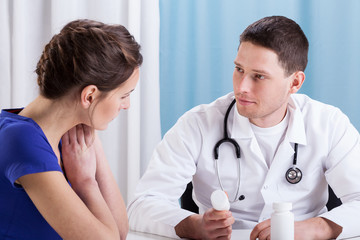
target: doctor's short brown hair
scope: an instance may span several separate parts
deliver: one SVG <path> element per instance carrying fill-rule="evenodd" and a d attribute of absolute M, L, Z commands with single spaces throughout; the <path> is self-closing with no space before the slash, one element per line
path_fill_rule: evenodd
<path fill-rule="evenodd" d="M 298 24 L 294 21 L 288 18 L 281 16 L 269 16 L 261 19 L 248 26 L 240 36 L 240 44 L 243 42 L 247 42 L 267 48 L 273 51 L 277 54 L 280 65 L 283 67 L 287 76 L 297 71 L 304 71 L 308 61 L 308 53 L 309 43 L 304 33 Z"/>

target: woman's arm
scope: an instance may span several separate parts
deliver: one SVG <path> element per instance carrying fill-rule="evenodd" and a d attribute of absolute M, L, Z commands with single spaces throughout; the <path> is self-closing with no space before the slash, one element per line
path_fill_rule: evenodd
<path fill-rule="evenodd" d="M 53 171 L 54 172 L 45 172 L 26 175 L 19 178 L 19 182 L 23 187 L 39 211 L 45 219 L 63 239 L 119 239 L 118 231 L 114 220 L 101 194 L 98 186 L 96 182 L 91 180 L 75 183 L 72 190 L 66 181 L 62 173 Z"/>
<path fill-rule="evenodd" d="M 127 234 L 129 229 L 128 220 L 125 203 L 124 202 L 122 196 L 115 179 L 113 175 L 107 160 L 100 140 L 96 134 L 94 143 L 96 154 L 97 163 L 96 178 L 101 192 L 118 226 L 119 232 L 121 239 L 126 239 Z"/>
<path fill-rule="evenodd" d="M 95 149 L 91 147 L 93 140 L 93 136 L 90 131 L 86 131 L 81 124 L 65 133 L 62 139 L 62 148 L 64 167 L 71 185 L 66 180 L 61 172 L 53 171 L 24 175 L 17 180 L 25 190 L 39 211 L 46 220 L 63 239 L 119 239 L 119 232 L 115 221 L 108 206 L 101 193 L 99 185 L 95 179 L 96 165 Z"/>

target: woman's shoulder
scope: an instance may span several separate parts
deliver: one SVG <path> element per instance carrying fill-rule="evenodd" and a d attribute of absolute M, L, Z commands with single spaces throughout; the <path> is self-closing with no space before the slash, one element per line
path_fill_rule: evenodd
<path fill-rule="evenodd" d="M 41 128 L 33 121 L 29 118 L 21 117 L 23 116 L 16 115 L 14 118 L 13 116 L 7 117 L 2 117 L 0 120 L 0 145 L 1 159 L 10 158 L 14 161 L 14 158 L 22 158 L 22 156 L 31 156 L 40 154 L 45 151 L 48 152 L 52 149 L 48 141 Z"/>
<path fill-rule="evenodd" d="M 15 114 L 16 113 L 8 112 L 3 110 L 1 114 L 0 121 L 0 139 L 5 138 L 7 142 L 15 140 L 19 140 L 24 139 L 28 140 L 40 138 L 45 137 L 41 129 L 32 119 Z"/>
<path fill-rule="evenodd" d="M 57 158 L 52 149 L 46 137 L 39 126 L 34 122 L 27 119 L 16 118 L 5 118 L 0 119 L 0 168 L 4 169 L 6 178 L 7 177 L 13 185 L 15 180 L 26 174 L 54 170 L 60 171 Z"/>

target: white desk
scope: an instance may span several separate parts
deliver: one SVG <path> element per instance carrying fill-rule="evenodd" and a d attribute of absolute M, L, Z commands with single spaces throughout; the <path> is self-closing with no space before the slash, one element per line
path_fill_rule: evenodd
<path fill-rule="evenodd" d="M 127 240 L 169 240 L 173 238 L 169 238 L 161 236 L 145 233 L 136 232 L 130 231 L 127 237 Z M 233 230 L 232 235 L 232 239 L 235 240 L 249 240 L 251 230 Z"/>
<path fill-rule="evenodd" d="M 145 233 L 136 232 L 130 231 L 127 237 L 127 240 L 169 240 L 173 238 L 162 237 L 164 236 L 162 236 Z M 234 240 L 249 240 L 250 235 L 251 231 L 250 229 L 248 230 L 249 229 L 245 230 L 233 230 L 231 239 Z M 360 240 L 360 237 L 354 237 L 356 238 L 351 238 L 351 240 Z"/>
<path fill-rule="evenodd" d="M 144 233 L 129 231 L 128 235 L 127 236 L 126 240 L 168 240 L 173 238 L 171 238 L 164 237 L 157 235 L 150 234 L 148 233 Z"/>

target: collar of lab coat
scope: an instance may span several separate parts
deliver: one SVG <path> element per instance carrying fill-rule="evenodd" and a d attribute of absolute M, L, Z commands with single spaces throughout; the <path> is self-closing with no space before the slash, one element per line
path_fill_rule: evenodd
<path fill-rule="evenodd" d="M 297 143 L 300 145 L 306 145 L 307 143 L 304 124 L 304 119 L 301 112 L 299 107 L 296 103 L 291 96 L 289 99 L 288 108 L 288 114 L 290 114 L 289 123 L 287 130 L 285 139 L 292 143 Z M 233 118 L 231 130 L 230 134 L 231 138 L 240 139 L 249 139 L 255 137 L 254 133 L 252 130 L 249 119 L 240 115 L 237 110 L 236 104 L 233 109 Z"/>

